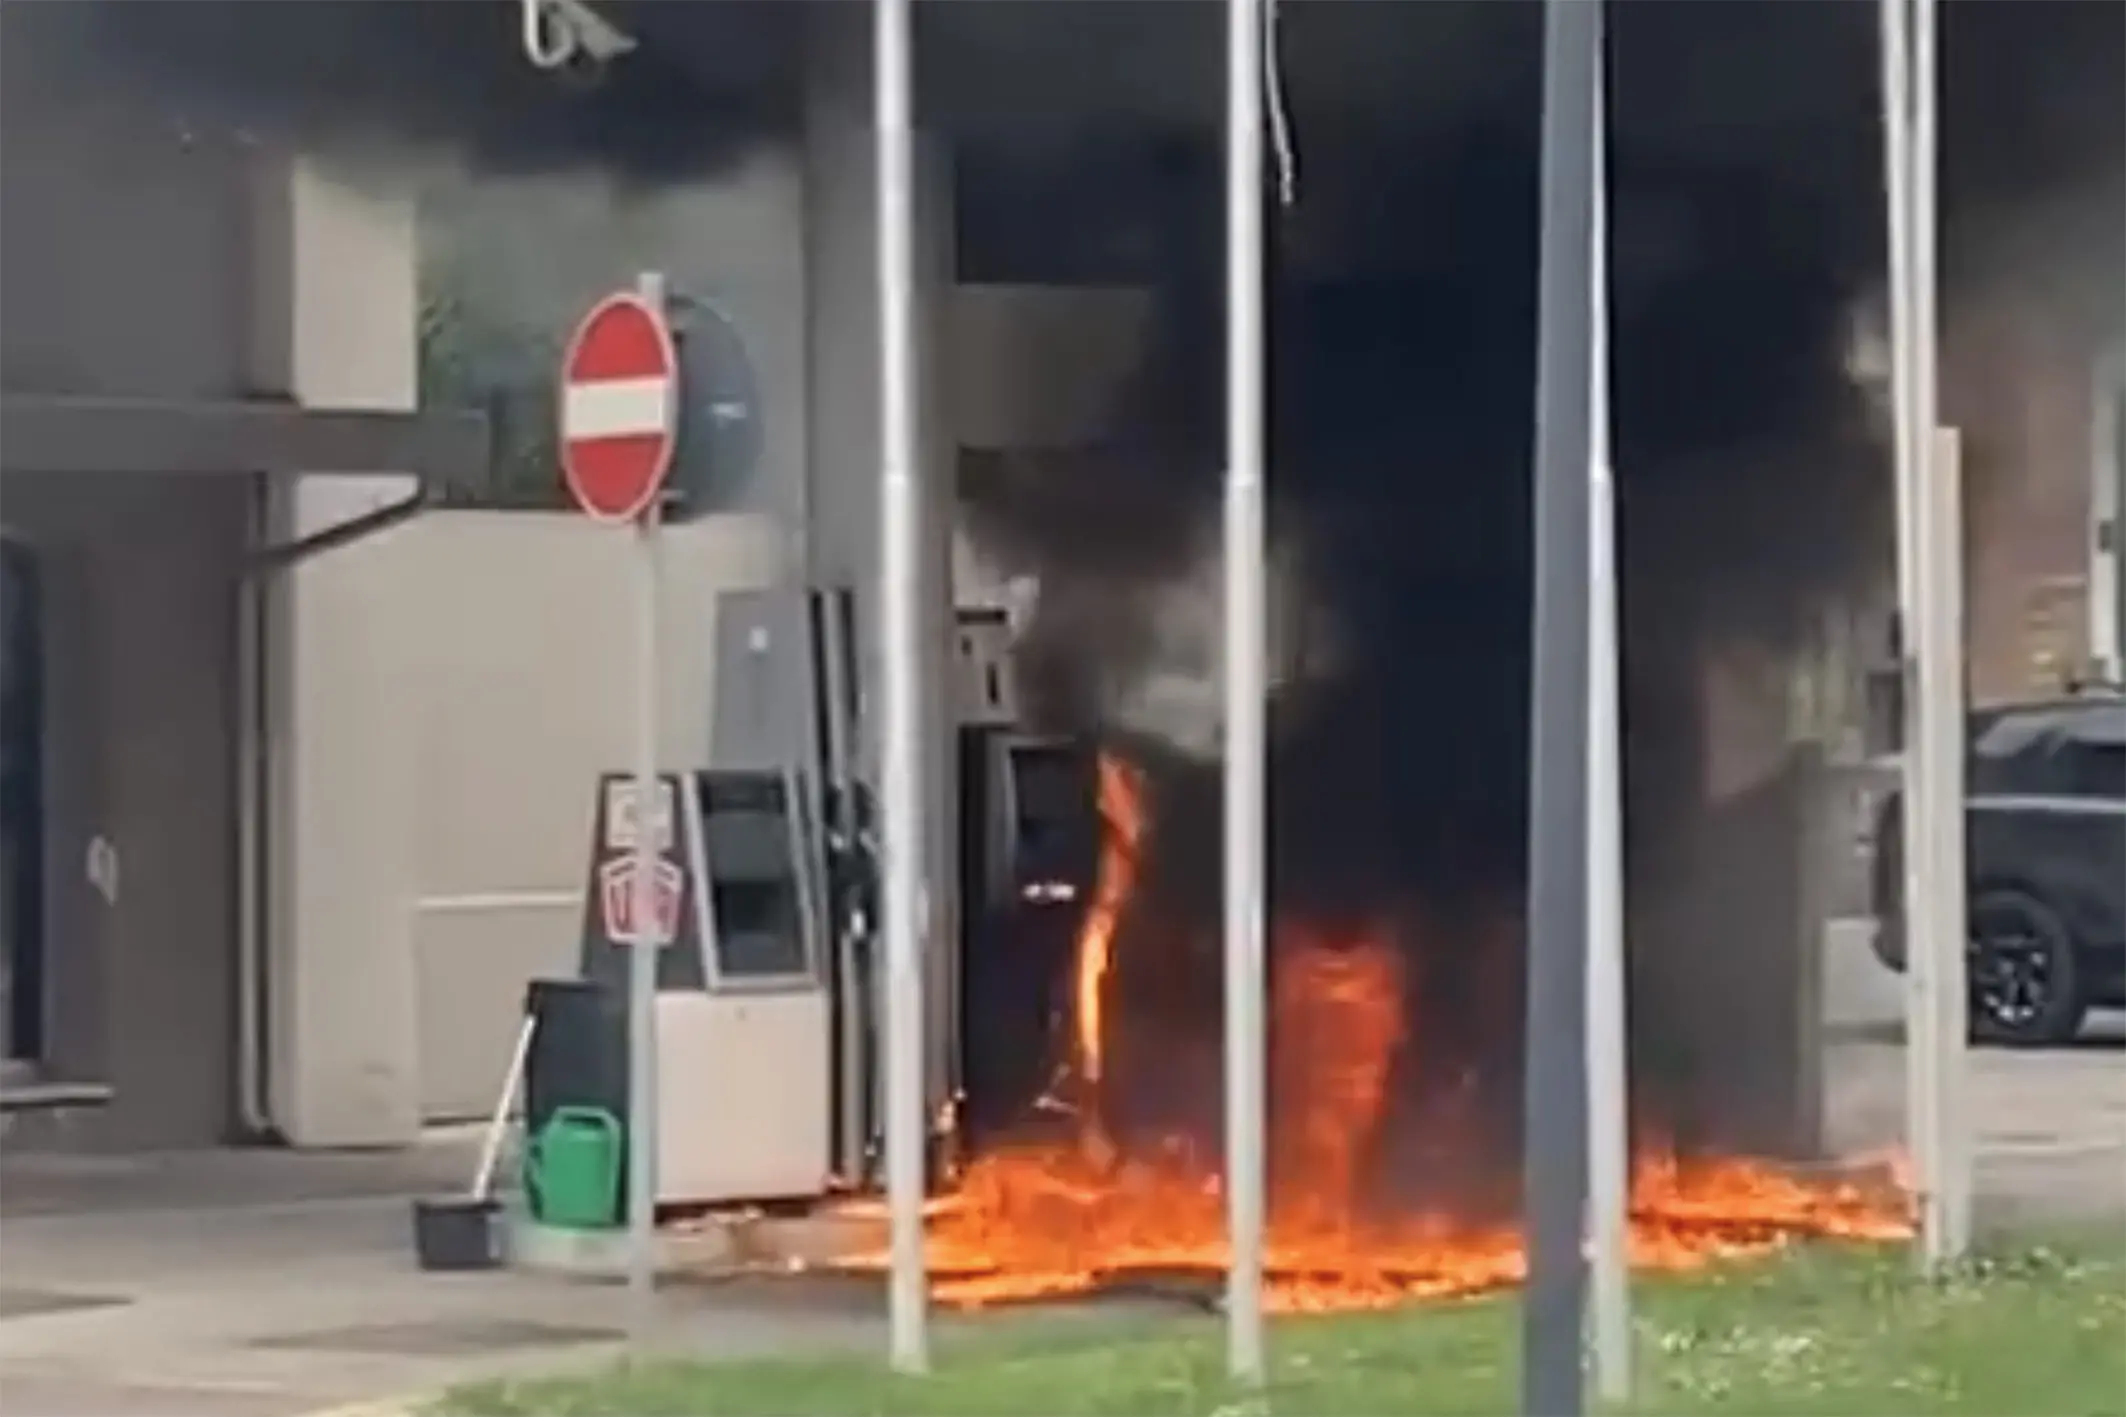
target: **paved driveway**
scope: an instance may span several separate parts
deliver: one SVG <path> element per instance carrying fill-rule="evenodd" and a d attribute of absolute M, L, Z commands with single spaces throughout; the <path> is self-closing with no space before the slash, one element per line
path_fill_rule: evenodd
<path fill-rule="evenodd" d="M 0 1410 L 54 1417 L 282 1417 L 495 1374 L 553 1367 L 614 1350 L 626 1319 L 622 1289 L 514 1274 L 422 1275 L 410 1262 L 408 1197 L 470 1173 L 468 1150 L 448 1143 L 395 1157 L 236 1152 L 113 1158 L 4 1157 L 0 1174 Z M 878 1341 L 873 1296 L 693 1288 L 661 1294 L 660 1344 L 696 1354 L 718 1355 Z"/>
<path fill-rule="evenodd" d="M 2078 1047 L 2049 1051 L 1971 1050 L 1965 1103 L 1974 1137 L 1977 1204 L 1981 1223 L 2016 1224 L 2126 1217 L 2126 1031 L 2102 1019 Z M 1835 1149 L 1860 1152 L 1903 1144 L 1907 1054 L 1895 1038 L 1834 1043 L 1826 1065 L 1827 1125 Z"/>
<path fill-rule="evenodd" d="M 1966 1104 L 1974 1133 L 1979 1219 L 2000 1224 L 2117 1217 L 2126 1220 L 2126 1015 L 2098 1014 L 2075 1047 L 2034 1051 L 1974 1047 L 1969 1053 Z M 1831 1036 L 1826 1055 L 1826 1122 L 1834 1149 L 1864 1151 L 1903 1144 L 1907 1059 L 1901 1040 L 1902 1002 L 1899 979 L 1875 960 L 1867 945 L 1866 921 L 1836 923 L 1824 947 L 1824 1018 Z"/>

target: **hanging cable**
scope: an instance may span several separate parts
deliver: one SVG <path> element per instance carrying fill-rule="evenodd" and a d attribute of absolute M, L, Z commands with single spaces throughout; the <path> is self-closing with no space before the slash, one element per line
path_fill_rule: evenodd
<path fill-rule="evenodd" d="M 1279 0 L 1263 0 L 1263 21 L 1265 28 L 1265 62 L 1263 66 L 1264 101 L 1268 116 L 1269 136 L 1275 166 L 1279 204 L 1288 209 L 1295 204 L 1297 178 L 1296 159 L 1281 67 L 1280 20 Z"/>

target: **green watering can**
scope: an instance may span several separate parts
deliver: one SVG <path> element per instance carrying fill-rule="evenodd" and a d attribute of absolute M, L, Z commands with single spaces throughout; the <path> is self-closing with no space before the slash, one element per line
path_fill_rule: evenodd
<path fill-rule="evenodd" d="M 585 1106 L 565 1106 L 556 1109 L 530 1140 L 526 1161 L 526 1188 L 534 1220 L 543 1225 L 567 1229 L 606 1229 L 620 1224 L 620 1197 L 626 1149 L 624 1127 L 608 1109 Z"/>

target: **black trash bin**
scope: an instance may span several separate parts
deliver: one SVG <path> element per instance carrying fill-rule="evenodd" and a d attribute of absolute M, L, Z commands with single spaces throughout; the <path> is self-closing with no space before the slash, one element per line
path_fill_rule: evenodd
<path fill-rule="evenodd" d="M 524 1082 L 524 1134 L 528 1141 L 537 1138 L 557 1110 L 566 1106 L 602 1109 L 620 1122 L 625 1137 L 632 1137 L 628 1112 L 628 1053 L 627 1002 L 625 991 L 589 978 L 536 979 L 527 986 L 526 1007 L 534 1023 Z M 625 1195 L 626 1157 L 622 1157 L 622 1195 Z"/>

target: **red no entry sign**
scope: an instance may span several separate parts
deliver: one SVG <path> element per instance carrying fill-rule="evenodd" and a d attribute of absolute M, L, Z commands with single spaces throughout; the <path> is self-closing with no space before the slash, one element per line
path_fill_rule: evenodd
<path fill-rule="evenodd" d="M 624 291 L 605 296 L 581 321 L 568 346 L 561 373 L 560 456 L 566 485 L 583 511 L 596 520 L 632 522 L 652 505 L 671 467 L 677 433 L 677 353 L 664 315 L 634 292 Z"/>

